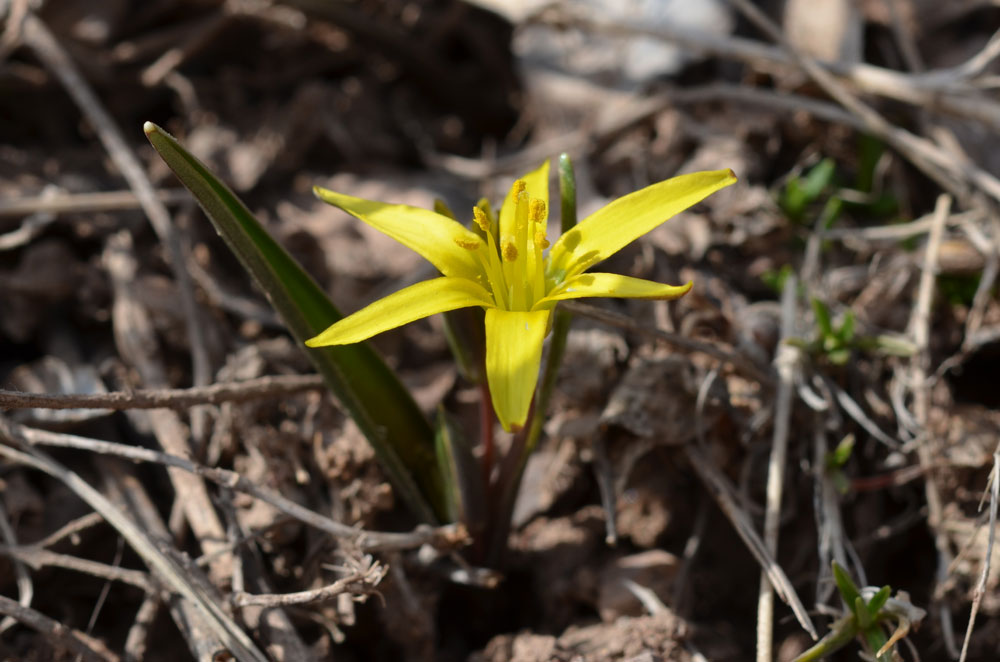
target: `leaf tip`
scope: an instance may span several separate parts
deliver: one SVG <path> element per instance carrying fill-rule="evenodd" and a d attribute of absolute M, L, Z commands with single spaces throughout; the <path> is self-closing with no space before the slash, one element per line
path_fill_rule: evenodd
<path fill-rule="evenodd" d="M 148 136 L 155 132 L 160 131 L 160 129 L 157 125 L 150 121 L 146 121 L 143 125 L 143 129 L 144 133 Z"/>

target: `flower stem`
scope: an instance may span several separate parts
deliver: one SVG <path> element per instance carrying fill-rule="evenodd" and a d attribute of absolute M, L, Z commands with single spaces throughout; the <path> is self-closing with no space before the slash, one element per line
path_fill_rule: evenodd
<path fill-rule="evenodd" d="M 490 497 L 491 491 L 491 479 L 495 455 L 494 426 L 496 419 L 488 384 L 484 379 L 480 384 L 480 437 L 482 445 L 482 461 L 483 483 L 487 496 L 487 504 L 491 501 Z"/>

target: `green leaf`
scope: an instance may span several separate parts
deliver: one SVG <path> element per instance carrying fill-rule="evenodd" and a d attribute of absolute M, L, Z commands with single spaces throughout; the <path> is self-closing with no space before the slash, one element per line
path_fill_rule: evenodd
<path fill-rule="evenodd" d="M 853 609 L 856 602 L 860 597 L 860 593 L 853 581 L 844 569 L 835 561 L 832 561 L 832 568 L 834 579 L 842 599 L 849 609 Z"/>
<path fill-rule="evenodd" d="M 841 441 L 833 451 L 827 455 L 827 468 L 842 468 L 848 461 L 852 453 L 855 443 L 855 438 L 853 434 L 847 434 Z"/>
<path fill-rule="evenodd" d="M 888 638 L 880 625 L 874 624 L 861 630 L 862 634 L 872 653 L 877 652 L 888 642 Z M 892 648 L 877 658 L 877 662 L 890 662 L 892 659 Z"/>
<path fill-rule="evenodd" d="M 837 335 L 841 342 L 845 344 L 850 344 L 854 338 L 856 323 L 856 319 L 853 310 L 847 309 Z"/>
<path fill-rule="evenodd" d="M 446 513 L 445 494 L 435 455 L 433 430 L 424 415 L 395 375 L 374 351 L 364 344 L 311 349 L 303 348 L 339 401 L 368 439 L 381 463 L 401 496 L 416 515 L 425 521 L 435 522 Z M 286 251 L 276 242 L 232 191 L 163 129 L 147 121 L 143 129 L 152 145 L 185 186 L 191 191 L 217 230 L 267 296 L 299 344 L 319 334 L 342 316 L 318 285 Z"/>
<path fill-rule="evenodd" d="M 873 618 L 869 612 L 866 604 L 863 598 L 859 594 L 855 599 L 853 606 L 853 611 L 857 620 L 859 627 L 863 630 L 870 628 L 873 622 Z"/>
<path fill-rule="evenodd" d="M 867 610 L 873 621 L 877 619 L 880 611 L 890 597 L 891 591 L 890 586 L 886 585 L 881 588 L 871 599 L 867 604 Z"/>
<path fill-rule="evenodd" d="M 808 202 L 814 202 L 832 182 L 835 169 L 835 162 L 831 158 L 826 158 L 812 168 L 806 177 L 802 180 L 802 190 L 804 195 Z"/>
<path fill-rule="evenodd" d="M 830 314 L 826 304 L 816 297 L 812 297 L 811 302 L 816 322 L 821 338 L 825 341 L 830 338 L 836 337 L 833 330 Z"/>

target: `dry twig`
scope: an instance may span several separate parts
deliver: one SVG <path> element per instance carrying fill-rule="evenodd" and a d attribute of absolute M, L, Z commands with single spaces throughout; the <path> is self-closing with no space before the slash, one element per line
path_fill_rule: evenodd
<path fill-rule="evenodd" d="M 119 657 L 108 649 L 102 642 L 83 633 L 70 628 L 33 609 L 21 605 L 7 597 L 0 595 L 0 613 L 13 618 L 19 622 L 32 628 L 44 635 L 46 639 L 54 645 L 62 646 L 86 662 L 118 662 Z"/>
<path fill-rule="evenodd" d="M 307 391 L 324 389 L 324 383 L 320 375 L 278 375 L 240 381 L 217 383 L 207 386 L 178 389 L 154 389 L 96 394 L 72 394 L 30 393 L 0 390 L 0 410 L 37 408 L 46 409 L 75 409 L 79 408 L 119 410 L 165 408 L 177 409 L 206 404 L 216 405 L 226 402 L 243 402 L 257 399 L 281 397 Z"/>
<path fill-rule="evenodd" d="M 438 549 L 447 550 L 461 547 L 466 541 L 467 535 L 463 526 L 455 524 L 434 528 L 421 526 L 409 533 L 372 532 L 345 525 L 323 516 L 277 494 L 257 486 L 237 473 L 223 469 L 207 467 L 178 456 L 143 448 L 21 426 L 0 416 L 0 438 L 31 445 L 40 445 L 79 449 L 106 455 L 111 455 L 135 461 L 149 462 L 175 468 L 215 482 L 230 489 L 248 494 L 267 503 L 293 518 L 338 538 L 350 540 L 356 547 L 365 552 L 412 549 L 428 544 Z"/>
<path fill-rule="evenodd" d="M 797 308 L 796 302 L 798 285 L 796 277 L 790 276 L 784 285 L 781 304 L 781 339 L 774 363 L 778 378 L 778 383 L 775 402 L 773 435 L 768 470 L 763 541 L 766 549 L 771 556 L 776 558 L 781 515 L 781 503 L 788 444 L 790 420 L 801 350 L 783 341 L 794 336 Z M 757 642 L 757 662 L 768 662 L 772 661 L 774 592 L 767 570 L 762 568 L 758 598 Z"/>

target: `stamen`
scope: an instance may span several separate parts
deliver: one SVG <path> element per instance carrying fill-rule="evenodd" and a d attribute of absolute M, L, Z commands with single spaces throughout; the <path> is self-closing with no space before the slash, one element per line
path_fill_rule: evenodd
<path fill-rule="evenodd" d="M 517 200 L 521 194 L 526 190 L 526 182 L 522 179 L 518 179 L 513 183 L 512 188 L 512 194 L 513 200 Z"/>
<path fill-rule="evenodd" d="M 475 222 L 483 232 L 490 232 L 490 222 L 485 212 L 480 207 L 476 206 L 472 208 Z"/>
<path fill-rule="evenodd" d="M 531 199 L 529 205 L 529 220 L 533 223 L 540 223 L 545 220 L 547 212 L 547 206 L 544 200 L 538 199 Z"/>
<path fill-rule="evenodd" d="M 504 260 L 508 262 L 514 262 L 518 257 L 518 249 L 512 241 L 507 240 L 501 243 L 501 248 Z"/>
<path fill-rule="evenodd" d="M 476 251 L 482 243 L 478 239 L 462 236 L 453 238 L 456 244 L 462 248 L 472 251 Z"/>
<path fill-rule="evenodd" d="M 536 246 L 541 250 L 543 250 L 549 247 L 550 243 L 546 238 L 545 233 L 540 229 L 535 232 L 533 239 Z"/>

